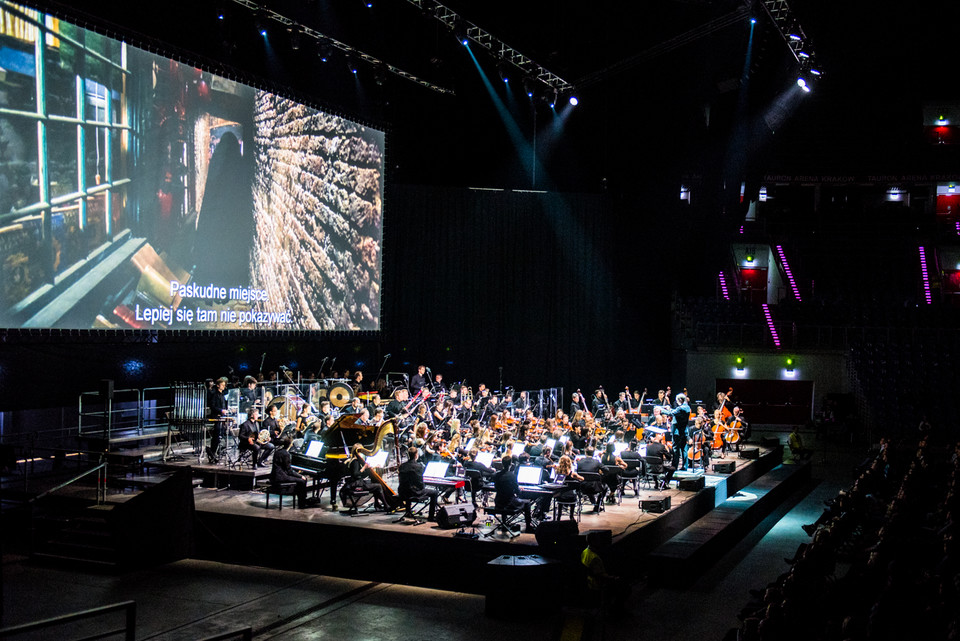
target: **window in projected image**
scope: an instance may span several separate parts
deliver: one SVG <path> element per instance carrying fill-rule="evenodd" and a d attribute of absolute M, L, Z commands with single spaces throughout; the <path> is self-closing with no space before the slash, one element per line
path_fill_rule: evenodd
<path fill-rule="evenodd" d="M 7 327 L 158 329 L 379 330 L 380 306 L 384 133 L 135 48 L 4 0 L 0 0 L 0 325 Z"/>

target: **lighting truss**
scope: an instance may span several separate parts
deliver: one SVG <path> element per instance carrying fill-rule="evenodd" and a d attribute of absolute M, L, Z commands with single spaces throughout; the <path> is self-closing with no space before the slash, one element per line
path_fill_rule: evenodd
<path fill-rule="evenodd" d="M 815 57 L 812 46 L 798 21 L 792 12 L 786 0 L 762 0 L 762 6 L 778 30 L 799 65 L 802 72 L 810 71 L 819 76 L 819 70 L 815 64 Z"/>
<path fill-rule="evenodd" d="M 406 0 L 426 14 L 431 16 L 452 30 L 462 29 L 465 37 L 488 51 L 497 61 L 509 63 L 517 68 L 527 76 L 533 78 L 558 92 L 571 92 L 574 86 L 562 78 L 546 69 L 528 57 L 511 47 L 480 27 L 464 19 L 453 10 L 434 0 Z"/>
<path fill-rule="evenodd" d="M 233 2 L 261 15 L 265 19 L 270 19 L 291 30 L 299 30 L 303 37 L 309 37 L 316 41 L 318 45 L 327 45 L 347 55 L 363 61 L 375 68 L 382 69 L 416 84 L 441 94 L 450 95 L 456 95 L 453 90 L 428 81 L 368 54 L 336 39 L 326 35 L 310 27 L 297 22 L 290 18 L 252 0 L 230 0 Z"/>

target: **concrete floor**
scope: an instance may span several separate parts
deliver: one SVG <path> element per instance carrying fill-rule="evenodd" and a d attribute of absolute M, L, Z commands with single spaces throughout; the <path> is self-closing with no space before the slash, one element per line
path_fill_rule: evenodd
<path fill-rule="evenodd" d="M 137 640 L 192 640 L 251 625 L 257 639 L 303 640 L 310 639 L 366 640 L 531 638 L 569 641 L 601 639 L 720 640 L 729 628 L 737 626 L 736 614 L 749 599 L 748 589 L 764 585 L 788 568 L 782 558 L 792 556 L 798 544 L 810 540 L 798 526 L 814 521 L 824 507 L 822 502 L 850 483 L 852 466 L 864 456 L 863 448 L 829 446 L 815 455 L 813 473 L 818 483 L 807 495 L 796 495 L 683 590 L 659 588 L 656 575 L 637 579 L 627 613 L 616 620 L 598 621 L 582 608 L 565 608 L 563 615 L 550 617 L 534 611 L 521 621 L 504 621 L 486 617 L 481 596 L 193 560 L 188 560 L 119 576 L 33 565 L 21 556 L 6 554 L 0 572 L 3 595 L 2 625 L 7 626 L 129 599 L 137 601 Z M 415 559 L 410 563 L 446 563 L 456 572 L 455 559 Z M 317 553 L 364 553 L 364 551 L 322 551 Z M 93 629 L 79 625 L 77 632 Z M 291 544 L 291 554 L 301 553 Z"/>

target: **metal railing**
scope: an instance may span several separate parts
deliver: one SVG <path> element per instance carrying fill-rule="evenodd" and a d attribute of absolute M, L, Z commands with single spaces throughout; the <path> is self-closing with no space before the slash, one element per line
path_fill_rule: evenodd
<path fill-rule="evenodd" d="M 253 637 L 252 626 L 218 634 L 214 636 L 206 637 L 200 641 L 252 641 Z"/>
<path fill-rule="evenodd" d="M 6 640 L 40 631 L 44 632 L 44 637 L 70 641 L 91 641 L 121 635 L 124 641 L 134 641 L 136 624 L 136 604 L 133 600 L 89 609 L 33 622 L 0 629 L 0 639 Z M 118 612 L 124 612 L 124 626 L 73 639 L 63 635 L 63 630 L 54 631 L 54 628 L 66 626 L 82 620 L 108 616 Z"/>

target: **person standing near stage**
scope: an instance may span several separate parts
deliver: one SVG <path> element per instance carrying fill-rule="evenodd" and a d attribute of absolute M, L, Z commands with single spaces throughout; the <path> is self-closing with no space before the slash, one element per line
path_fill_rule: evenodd
<path fill-rule="evenodd" d="M 415 394 L 423 388 L 429 388 L 429 383 L 426 377 L 426 367 L 423 365 L 419 365 L 416 374 L 411 377 L 410 385 L 411 393 Z"/>
<path fill-rule="evenodd" d="M 687 428 L 689 421 L 690 409 L 685 395 L 681 393 L 676 396 L 678 405 L 672 409 L 663 409 L 662 414 L 672 418 L 673 443 L 672 464 L 675 469 L 686 469 L 687 432 Z"/>
<path fill-rule="evenodd" d="M 220 377 L 209 391 L 207 399 L 208 417 L 210 420 L 217 421 L 209 428 L 210 440 L 210 444 L 207 452 L 209 464 L 216 464 L 220 442 L 220 431 L 223 419 L 227 417 L 229 413 L 225 392 L 228 381 L 227 377 Z"/>

